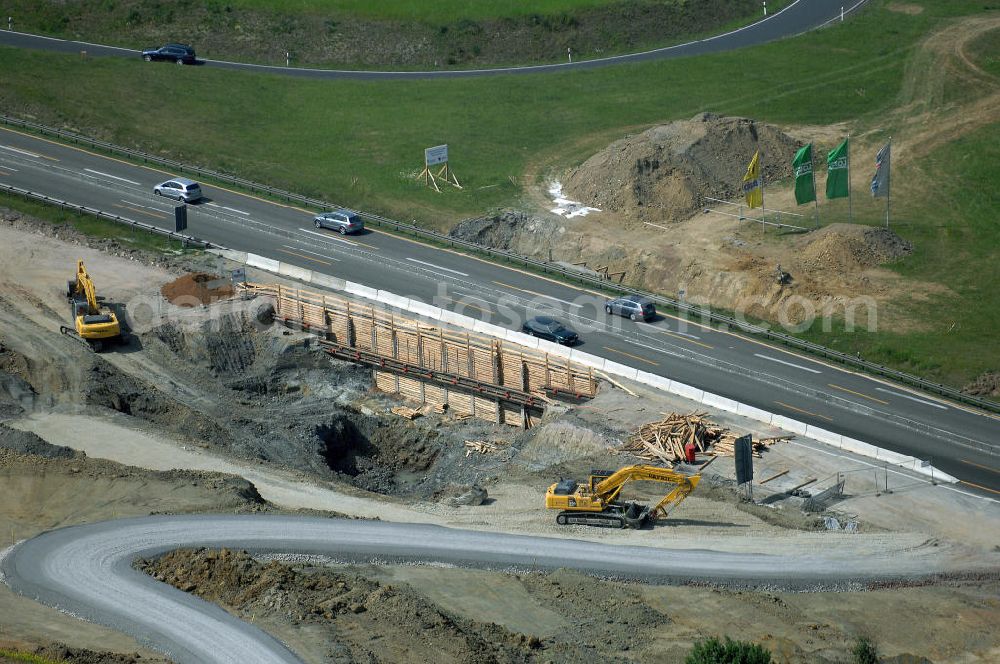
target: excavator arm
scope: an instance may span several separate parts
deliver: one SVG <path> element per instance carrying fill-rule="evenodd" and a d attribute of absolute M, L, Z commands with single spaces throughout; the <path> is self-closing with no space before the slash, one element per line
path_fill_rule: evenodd
<path fill-rule="evenodd" d="M 76 280 L 76 291 L 84 296 L 88 307 L 88 314 L 93 315 L 98 314 L 100 310 L 93 281 L 91 280 L 82 260 L 78 260 Z"/>

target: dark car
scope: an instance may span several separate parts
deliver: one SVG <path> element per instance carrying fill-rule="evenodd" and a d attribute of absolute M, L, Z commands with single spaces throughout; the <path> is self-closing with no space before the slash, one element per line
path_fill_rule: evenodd
<path fill-rule="evenodd" d="M 361 232 L 364 228 L 364 222 L 357 214 L 343 209 L 339 209 L 334 211 L 319 214 L 314 217 L 314 225 L 318 228 L 325 228 L 335 230 L 342 234 Z"/>
<path fill-rule="evenodd" d="M 580 339 L 577 333 L 560 322 L 552 318 L 543 316 L 539 316 L 528 319 L 522 326 L 522 331 L 526 334 L 565 345 L 573 345 Z"/>
<path fill-rule="evenodd" d="M 655 305 L 649 300 L 637 295 L 630 295 L 606 302 L 605 307 L 605 311 L 609 314 L 615 314 L 627 317 L 634 321 L 639 320 L 648 321 L 656 317 Z"/>
<path fill-rule="evenodd" d="M 195 50 L 190 46 L 182 44 L 167 44 L 159 48 L 154 48 L 143 50 L 142 55 L 143 59 L 148 62 L 153 61 L 170 61 L 181 65 L 188 64 L 194 64 L 196 60 Z"/>

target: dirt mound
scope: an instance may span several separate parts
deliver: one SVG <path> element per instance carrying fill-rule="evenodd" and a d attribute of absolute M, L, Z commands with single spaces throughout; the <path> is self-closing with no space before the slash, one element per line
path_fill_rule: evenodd
<path fill-rule="evenodd" d="M 77 455 L 74 450 L 68 447 L 50 444 L 34 433 L 11 428 L 0 422 L 0 446 L 22 454 L 28 454 L 50 458 L 72 458 Z"/>
<path fill-rule="evenodd" d="M 973 381 L 964 386 L 961 390 L 966 394 L 975 396 L 990 397 L 1000 397 L 1000 372 L 986 372 L 979 376 Z"/>
<path fill-rule="evenodd" d="M 193 273 L 184 275 L 161 287 L 162 296 L 173 304 L 184 307 L 191 307 L 200 304 L 208 304 L 232 297 L 234 291 L 231 282 L 227 279 L 204 273 Z"/>
<path fill-rule="evenodd" d="M 96 651 L 73 647 L 60 643 L 54 643 L 50 645 L 34 647 L 29 650 L 19 649 L 19 656 L 9 660 L 0 655 L 0 662 L 43 661 L 52 661 L 64 664 L 153 664 L 159 662 L 168 662 L 169 660 L 156 658 L 155 660 L 142 656 L 138 653 L 127 654 L 103 651 Z M 24 659 L 23 655 L 32 655 L 38 659 Z M 0 643 L 0 649 L 4 648 Z"/>
<path fill-rule="evenodd" d="M 479 623 L 450 614 L 405 586 L 384 585 L 355 574 L 345 574 L 321 568 L 258 561 L 245 552 L 186 549 L 169 553 L 159 559 L 138 561 L 136 565 L 142 571 L 181 590 L 221 604 L 236 615 L 259 623 L 265 619 L 290 620 L 335 631 L 337 637 L 329 661 L 440 661 L 463 662 L 521 662 L 529 660 L 531 651 L 543 645 L 537 638 L 529 639 L 492 624 Z"/>
<path fill-rule="evenodd" d="M 843 224 L 835 224 L 823 228 L 803 239 L 801 249 L 797 260 L 799 264 L 809 269 L 820 271 L 830 270 L 841 272 L 862 269 L 894 261 L 912 252 L 912 244 L 885 228 L 876 228 Z"/>
<path fill-rule="evenodd" d="M 726 117 L 705 113 L 692 119 L 654 127 L 640 134 L 616 141 L 569 173 L 563 184 L 566 191 L 589 205 L 645 221 L 681 221 L 701 207 L 705 196 L 731 200 L 737 196 L 748 163 L 757 149 L 761 150 L 765 181 L 773 181 L 791 176 L 790 157 L 799 146 L 798 142 L 775 127 L 746 118 Z"/>

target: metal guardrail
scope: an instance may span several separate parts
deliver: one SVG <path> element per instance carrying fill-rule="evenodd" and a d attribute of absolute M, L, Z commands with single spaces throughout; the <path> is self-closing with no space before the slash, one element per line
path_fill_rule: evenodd
<path fill-rule="evenodd" d="M 14 194 L 68 210 L 123 224 L 146 231 L 166 236 L 186 244 L 202 248 L 211 248 L 212 244 L 197 238 L 147 224 L 100 210 L 56 199 L 39 193 L 8 185 L 0 184 L 0 191 Z"/>
<path fill-rule="evenodd" d="M 995 413 L 1000 413 L 1000 403 L 964 394 L 958 389 L 937 383 L 804 340 L 675 299 L 623 285 L 549 262 L 533 259 L 513 252 L 495 249 L 378 215 L 337 205 L 328 201 L 311 198 L 228 174 L 187 164 L 35 123 L 0 115 L 0 123 L 23 128 L 140 161 L 167 167 L 179 173 L 189 173 L 244 188 L 252 193 L 261 193 L 290 202 L 311 206 L 319 210 L 343 207 L 382 227 L 438 244 L 461 248 L 467 251 L 548 274 L 557 275 L 568 281 L 583 284 L 619 295 L 634 294 L 648 298 L 660 306 L 705 322 L 770 340 L 864 372 L 892 379 L 900 383 Z"/>

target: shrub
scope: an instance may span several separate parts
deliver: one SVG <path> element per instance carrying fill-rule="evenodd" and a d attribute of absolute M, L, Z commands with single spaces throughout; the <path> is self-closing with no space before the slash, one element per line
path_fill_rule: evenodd
<path fill-rule="evenodd" d="M 852 651 L 854 664 L 878 664 L 880 660 L 878 655 L 876 646 L 874 642 L 866 636 L 859 637 Z"/>
<path fill-rule="evenodd" d="M 696 643 L 685 660 L 685 664 L 771 664 L 772 660 L 770 652 L 761 646 L 752 642 L 734 641 L 727 636 L 724 643 L 713 637 L 708 640 Z"/>

